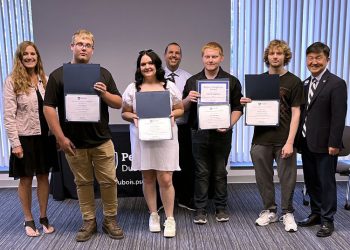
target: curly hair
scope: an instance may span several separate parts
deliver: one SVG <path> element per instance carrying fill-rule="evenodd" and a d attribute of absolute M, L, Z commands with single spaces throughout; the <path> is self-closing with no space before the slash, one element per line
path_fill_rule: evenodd
<path fill-rule="evenodd" d="M 140 87 L 143 82 L 144 78 L 141 72 L 140 66 L 141 60 L 141 58 L 145 55 L 149 56 L 150 57 L 152 62 L 155 66 L 156 70 L 156 79 L 161 82 L 164 82 L 163 88 L 166 89 L 167 81 L 165 78 L 165 72 L 162 66 L 162 62 L 160 58 L 153 50 L 149 49 L 150 50 L 144 50 L 139 52 L 139 55 L 137 59 L 137 65 L 135 75 L 135 84 L 137 91 L 140 91 Z"/>
<path fill-rule="evenodd" d="M 276 40 L 272 40 L 267 47 L 264 52 L 264 61 L 267 67 L 268 65 L 269 67 L 268 57 L 270 50 L 274 48 L 278 48 L 282 49 L 284 56 L 285 56 L 284 61 L 284 65 L 287 65 L 290 61 L 292 57 L 292 53 L 289 46 L 288 45 L 285 41 L 274 39 Z"/>
<path fill-rule="evenodd" d="M 13 68 L 11 74 L 10 74 L 13 81 L 14 92 L 18 95 L 20 93 L 24 93 L 28 94 L 31 86 L 31 79 L 29 74 L 22 62 L 23 58 L 23 54 L 28 46 L 32 46 L 35 50 L 37 55 L 37 63 L 34 70 L 37 75 L 41 78 L 44 88 L 46 88 L 47 81 L 42 62 L 40 54 L 36 46 L 33 42 L 29 41 L 25 41 L 20 43 L 17 48 L 15 53 L 14 58 Z"/>

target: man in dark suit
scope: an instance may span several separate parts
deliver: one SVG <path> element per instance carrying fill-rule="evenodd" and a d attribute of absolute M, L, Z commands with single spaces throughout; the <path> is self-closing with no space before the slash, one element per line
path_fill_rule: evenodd
<path fill-rule="evenodd" d="M 304 82 L 305 99 L 305 106 L 302 110 L 302 116 L 299 131 L 300 138 L 299 149 L 301 149 L 305 183 L 306 188 L 310 196 L 311 210 L 311 214 L 305 219 L 297 224 L 302 227 L 307 227 L 320 224 L 322 225 L 316 235 L 319 237 L 326 237 L 331 235 L 334 230 L 334 226 L 333 222 L 337 207 L 337 199 L 335 173 L 336 169 L 338 155 L 342 145 L 342 136 L 345 124 L 345 120 L 347 109 L 347 89 L 345 81 L 330 72 L 327 68 L 329 58 L 330 50 L 328 46 L 320 42 L 316 42 L 309 46 L 306 51 L 306 60 L 307 66 L 311 74 Z"/>

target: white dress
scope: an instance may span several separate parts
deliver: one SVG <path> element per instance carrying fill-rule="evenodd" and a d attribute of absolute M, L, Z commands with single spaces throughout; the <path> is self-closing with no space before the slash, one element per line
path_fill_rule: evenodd
<path fill-rule="evenodd" d="M 179 155 L 178 132 L 176 122 L 172 129 L 173 139 L 169 140 L 155 141 L 140 141 L 138 135 L 138 130 L 132 122 L 130 125 L 130 136 L 132 159 L 131 170 L 149 170 L 172 171 L 176 171 L 181 170 L 179 166 Z M 133 110 L 136 110 L 135 92 L 136 93 L 135 83 L 130 83 L 123 94 L 123 104 L 133 107 Z M 180 92 L 172 81 L 167 81 L 167 89 L 170 93 L 171 105 L 175 105 L 182 101 L 182 97 Z"/>

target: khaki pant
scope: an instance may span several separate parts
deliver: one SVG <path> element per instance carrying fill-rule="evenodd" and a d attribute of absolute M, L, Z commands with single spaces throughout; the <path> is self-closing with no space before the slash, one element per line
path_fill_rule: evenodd
<path fill-rule="evenodd" d="M 103 206 L 103 212 L 104 216 L 115 216 L 117 213 L 117 185 L 116 170 L 114 154 L 115 153 L 113 144 L 111 140 L 110 140 L 94 148 L 82 149 L 76 149 L 76 156 L 65 155 L 74 176 L 74 180 L 77 187 L 77 192 L 81 211 L 83 219 L 84 220 L 94 219 L 96 217 L 95 212 L 94 187 L 93 188 L 94 180 L 94 174 L 100 186 L 101 198 Z"/>

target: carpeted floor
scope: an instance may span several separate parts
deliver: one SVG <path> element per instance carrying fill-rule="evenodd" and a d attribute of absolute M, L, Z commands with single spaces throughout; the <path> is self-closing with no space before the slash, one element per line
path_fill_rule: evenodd
<path fill-rule="evenodd" d="M 338 183 L 338 210 L 335 221 L 336 230 L 332 236 L 327 238 L 319 238 L 315 236 L 319 227 L 299 228 L 297 233 L 285 233 L 283 223 L 279 222 L 263 227 L 257 227 L 254 223 L 262 207 L 256 184 L 229 184 L 229 196 L 228 209 L 230 213 L 230 221 L 226 223 L 215 222 L 214 207 L 210 205 L 207 225 L 197 225 L 192 222 L 194 214 L 184 209 L 176 207 L 175 212 L 175 217 L 177 225 L 177 234 L 175 238 L 167 239 L 163 237 L 161 233 L 149 233 L 148 228 L 148 214 L 146 205 L 143 198 L 119 198 L 118 223 L 122 226 L 126 237 L 122 240 L 112 240 L 101 231 L 102 215 L 102 209 L 100 199 L 96 200 L 97 208 L 97 222 L 99 227 L 98 232 L 90 241 L 82 243 L 75 242 L 75 235 L 81 224 L 81 219 L 77 200 L 54 201 L 50 197 L 49 204 L 49 219 L 57 230 L 54 234 L 31 238 L 24 236 L 23 217 L 17 194 L 15 189 L 0 189 L 0 249 L 177 249 L 208 249 L 212 250 L 223 249 L 350 249 L 350 212 L 343 208 L 344 204 L 346 183 Z M 310 208 L 303 205 L 301 196 L 302 184 L 297 184 L 294 201 L 296 218 L 301 219 L 308 215 Z M 39 217 L 37 200 L 34 198 L 33 205 L 33 213 L 35 217 Z M 280 198 L 279 185 L 276 185 L 276 200 L 278 205 Z M 164 213 L 161 213 L 161 219 L 164 220 Z M 35 189 L 33 189 L 33 198 L 35 195 Z M 35 224 L 39 225 L 38 218 Z"/>

